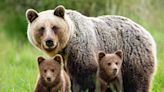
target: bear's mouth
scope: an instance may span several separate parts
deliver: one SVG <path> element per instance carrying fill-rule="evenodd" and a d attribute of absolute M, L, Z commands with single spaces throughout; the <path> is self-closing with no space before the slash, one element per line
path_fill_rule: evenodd
<path fill-rule="evenodd" d="M 48 47 L 48 48 L 43 45 L 42 46 L 44 50 L 48 52 L 52 52 L 53 51 L 57 48 L 58 44 L 56 44 L 56 45 L 52 47 Z"/>

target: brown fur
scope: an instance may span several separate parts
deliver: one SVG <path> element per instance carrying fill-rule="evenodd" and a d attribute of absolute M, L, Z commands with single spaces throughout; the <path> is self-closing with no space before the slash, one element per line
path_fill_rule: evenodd
<path fill-rule="evenodd" d="M 27 10 L 26 15 L 28 23 L 28 38 L 31 43 L 36 47 L 42 51 L 46 52 L 46 54 L 52 57 L 58 53 L 62 54 L 65 58 L 67 67 L 71 76 L 72 86 L 72 90 L 75 92 L 85 92 L 87 89 L 90 92 L 94 92 L 95 87 L 95 83 L 97 68 L 97 62 L 96 64 L 97 58 L 96 53 L 101 50 L 107 53 L 113 53 L 114 51 L 121 50 L 123 51 L 124 55 L 123 63 L 121 68 L 124 88 L 124 92 L 150 92 L 153 76 L 154 75 L 157 63 L 156 60 L 156 47 L 155 43 L 151 34 L 140 25 L 128 18 L 120 16 L 110 15 L 95 17 L 89 17 L 85 16 L 78 12 L 73 10 L 66 9 L 62 6 L 58 6 L 53 10 L 49 10 L 38 12 L 36 10 L 30 9 Z M 54 42 L 52 47 L 48 48 L 45 44 L 47 39 L 51 39 Z"/>
<path fill-rule="evenodd" d="M 101 52 L 98 54 L 99 58 L 98 59 L 99 67 L 98 74 L 98 78 L 100 82 L 101 88 L 101 92 L 107 92 L 105 91 L 109 90 L 113 92 L 123 92 L 122 76 L 121 71 L 121 67 L 123 59 L 123 56 L 122 51 L 116 51 L 115 53 L 107 54 L 105 52 Z"/>
<path fill-rule="evenodd" d="M 65 71 L 64 70 L 63 65 L 63 61 L 61 55 L 57 54 L 59 55 L 57 55 L 52 59 L 45 59 L 42 57 L 38 57 L 38 62 L 40 74 L 40 77 L 37 83 L 35 90 L 35 92 L 59 92 L 57 91 L 61 90 L 61 92 L 70 92 L 70 81 L 69 77 Z M 50 78 L 50 80 L 47 79 Z"/>

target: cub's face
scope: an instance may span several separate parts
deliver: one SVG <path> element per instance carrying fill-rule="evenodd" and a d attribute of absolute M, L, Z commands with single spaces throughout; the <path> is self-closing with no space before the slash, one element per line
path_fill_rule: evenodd
<path fill-rule="evenodd" d="M 69 38 L 69 34 L 67 22 L 65 20 L 64 13 L 65 15 L 65 10 L 63 6 L 59 6 L 54 10 L 49 10 L 38 13 L 38 12 L 32 9 L 28 9 L 26 12 L 26 16 L 29 24 L 28 27 L 28 36 L 29 40 L 33 45 L 46 52 L 48 55 L 53 56 L 59 51 L 65 47 Z"/>
<path fill-rule="evenodd" d="M 44 78 L 44 79 L 47 83 L 51 83 L 55 81 L 57 76 L 60 76 L 61 69 L 62 65 L 61 67 L 63 60 L 62 62 L 62 57 L 60 55 L 56 55 L 53 59 L 46 59 L 42 57 L 38 57 L 38 63 L 40 74 L 40 76 Z"/>
<path fill-rule="evenodd" d="M 100 72 L 101 70 L 105 72 L 107 76 L 109 76 L 111 78 L 115 77 L 119 74 L 117 73 L 121 70 L 122 60 L 123 62 L 122 56 L 123 58 L 122 51 L 116 51 L 115 53 L 109 54 L 105 54 L 104 52 L 100 52 L 99 55 L 99 64 Z"/>

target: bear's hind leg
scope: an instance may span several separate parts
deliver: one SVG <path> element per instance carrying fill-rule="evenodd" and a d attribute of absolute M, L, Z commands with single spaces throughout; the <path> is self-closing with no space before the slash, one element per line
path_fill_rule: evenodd
<path fill-rule="evenodd" d="M 133 71 L 133 73 L 131 72 L 126 73 L 124 74 L 128 74 L 123 76 L 123 80 L 124 92 L 152 92 L 150 91 L 151 87 L 150 89 L 151 85 L 152 77 L 154 75 L 148 74 L 145 73 L 147 72 L 142 73 L 144 72 L 140 73 L 136 73 L 136 71 L 132 70 Z M 135 71 L 135 74 L 136 75 L 131 75 L 134 74 L 134 73 Z"/>
<path fill-rule="evenodd" d="M 89 81 L 89 85 L 87 86 L 89 86 L 88 89 L 89 87 L 89 91 L 87 92 L 95 92 L 96 90 L 96 76 L 94 74 L 91 76 L 90 77 L 88 80 Z"/>
<path fill-rule="evenodd" d="M 82 89 L 80 84 L 78 83 L 77 83 L 76 79 L 72 79 L 74 80 L 71 80 L 71 86 L 72 84 L 71 88 L 72 92 L 84 92 L 86 91 Z"/>

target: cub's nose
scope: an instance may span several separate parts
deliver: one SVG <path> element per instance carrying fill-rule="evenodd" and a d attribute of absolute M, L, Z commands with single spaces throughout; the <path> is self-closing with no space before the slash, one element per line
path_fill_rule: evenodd
<path fill-rule="evenodd" d="M 52 40 L 46 40 L 46 43 L 47 47 L 51 47 L 55 45 L 54 44 Z"/>
<path fill-rule="evenodd" d="M 117 69 L 115 69 L 117 68 L 113 69 L 113 74 L 116 74 L 117 73 Z"/>
<path fill-rule="evenodd" d="M 49 81 L 51 81 L 51 78 L 49 77 L 46 79 Z"/>

